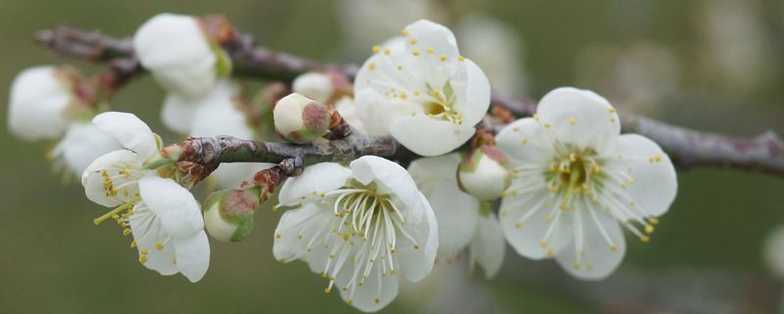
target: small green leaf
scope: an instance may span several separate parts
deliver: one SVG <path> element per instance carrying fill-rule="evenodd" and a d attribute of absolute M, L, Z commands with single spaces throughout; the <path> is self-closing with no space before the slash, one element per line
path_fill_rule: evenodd
<path fill-rule="evenodd" d="M 233 65 L 230 56 L 218 45 L 212 43 L 211 48 L 217 59 L 215 67 L 216 74 L 220 77 L 229 77 L 231 74 Z"/>

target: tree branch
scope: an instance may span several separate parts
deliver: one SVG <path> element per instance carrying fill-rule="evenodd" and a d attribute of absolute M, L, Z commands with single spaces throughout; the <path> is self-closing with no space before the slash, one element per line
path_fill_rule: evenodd
<path fill-rule="evenodd" d="M 780 176 L 784 176 L 784 141 L 771 130 L 755 137 L 734 137 L 684 128 L 648 118 L 627 113 L 621 115 L 623 132 L 636 133 L 649 137 L 660 145 L 680 168 L 709 167 L 731 168 Z M 93 62 L 109 62 L 110 66 L 107 80 L 114 83 L 113 88 L 118 88 L 131 78 L 140 75 L 144 72 L 134 56 L 130 39 L 117 39 L 95 32 L 62 26 L 39 32 L 36 38 L 42 44 L 61 55 Z M 350 78 L 355 76 L 358 68 L 354 65 L 331 65 L 256 46 L 250 35 L 234 35 L 224 41 L 223 45 L 231 57 L 234 65 L 235 75 L 242 77 L 272 79 L 289 81 L 303 72 L 331 69 L 339 70 Z M 533 101 L 509 98 L 494 92 L 491 103 L 509 109 L 517 118 L 530 116 L 536 111 L 536 105 Z M 496 129 L 503 124 L 495 124 Z"/>

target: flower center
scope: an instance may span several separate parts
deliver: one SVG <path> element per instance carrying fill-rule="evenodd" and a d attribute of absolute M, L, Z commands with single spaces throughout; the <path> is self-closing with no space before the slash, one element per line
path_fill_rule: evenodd
<path fill-rule="evenodd" d="M 380 283 L 381 277 L 396 274 L 397 262 L 393 257 L 396 253 L 402 239 L 410 242 L 415 250 L 419 249 L 418 243 L 404 228 L 406 220 L 390 194 L 379 191 L 378 186 L 374 183 L 366 185 L 351 180 L 344 188 L 326 194 L 335 197 L 333 211 L 338 220 L 338 224 L 334 226 L 332 232 L 340 237 L 343 241 L 335 245 L 330 252 L 325 268 L 322 274 L 331 280 L 325 291 L 330 293 L 340 270 L 350 261 L 353 266 L 353 271 L 344 289 L 349 293 L 349 301 L 357 286 L 361 287 L 370 276 L 377 276 Z M 353 259 L 348 257 L 353 252 Z"/>
<path fill-rule="evenodd" d="M 561 154 L 552 161 L 549 167 L 545 172 L 545 176 L 548 182 L 548 187 L 551 192 L 562 195 L 560 208 L 566 210 L 573 208 L 572 203 L 575 195 L 584 194 L 590 195 L 595 185 L 601 185 L 602 178 L 601 173 L 601 163 L 597 158 L 596 152 L 591 149 L 584 149 L 582 150 L 573 150 L 569 153 Z"/>
<path fill-rule="evenodd" d="M 427 94 L 431 98 L 424 103 L 424 111 L 429 117 L 443 120 L 458 124 L 462 124 L 464 116 L 455 109 L 456 97 L 451 83 L 448 79 L 441 89 L 434 88 L 428 83 L 426 82 Z"/>

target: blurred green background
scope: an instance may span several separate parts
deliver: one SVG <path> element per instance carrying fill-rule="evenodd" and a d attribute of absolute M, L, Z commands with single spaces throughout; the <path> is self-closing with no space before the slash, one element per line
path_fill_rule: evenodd
<path fill-rule="evenodd" d="M 439 1 L 432 13 L 453 24 L 466 15 L 482 14 L 496 18 L 516 33 L 520 76 L 526 77 L 526 94 L 535 100 L 555 86 L 572 85 L 595 89 L 620 106 L 689 127 L 749 136 L 769 128 L 784 134 L 784 2 L 777 0 L 762 1 L 600 0 L 591 1 L 491 0 L 483 1 Z M 91 221 L 102 209 L 84 199 L 80 184 L 63 184 L 44 156 L 53 143 L 27 143 L 11 137 L 6 128 L 0 133 L 0 185 L 0 313 L 333 313 L 356 312 L 335 296 L 322 293 L 327 282 L 310 272 L 303 263 L 280 264 L 271 255 L 272 231 L 277 221 L 276 213 L 264 212 L 257 216 L 257 229 L 250 239 L 238 244 L 212 243 L 211 269 L 201 283 L 191 284 L 181 276 L 162 277 L 141 267 L 127 242 L 113 225 L 94 226 Z M 673 207 L 662 220 L 651 244 L 631 243 L 621 270 L 604 283 L 580 283 L 557 269 L 552 262 L 525 261 L 508 248 L 503 271 L 494 281 L 483 281 L 477 273 L 469 277 L 469 290 L 455 293 L 446 303 L 485 298 L 492 304 L 481 312 L 518 313 L 654 313 L 650 308 L 633 306 L 655 299 L 659 306 L 678 309 L 675 303 L 727 302 L 714 313 L 769 313 L 782 295 L 761 259 L 763 242 L 770 229 L 784 222 L 784 179 L 727 170 L 699 170 L 679 172 L 680 191 Z M 360 61 L 370 50 L 347 51 L 351 38 L 340 28 L 344 18 L 334 1 L 83 1 L 0 0 L 0 38 L 2 45 L 0 68 L 0 94 L 5 98 L 14 75 L 30 65 L 68 62 L 33 44 L 33 32 L 59 24 L 75 25 L 117 35 L 131 35 L 137 26 L 158 12 L 172 12 L 193 14 L 224 13 L 242 30 L 253 34 L 266 46 L 326 61 Z M 150 78 L 135 81 L 117 95 L 112 108 L 137 113 L 170 142 L 178 138 L 160 125 L 159 108 L 163 94 Z M 398 298 L 384 313 L 444 311 L 427 297 L 445 290 L 443 283 L 425 292 Z M 614 298 L 586 296 L 586 291 L 618 293 L 653 284 L 663 285 L 660 290 L 686 291 L 683 300 L 643 294 Z M 726 293 L 720 285 L 744 284 Z M 474 311 L 469 307 L 456 307 L 458 313 Z M 99 68 L 78 63 L 89 72 Z M 0 111 L 0 120 L 6 121 L 6 109 Z M 462 270 L 444 277 L 464 276 Z M 379 42 L 396 33 L 378 36 Z"/>

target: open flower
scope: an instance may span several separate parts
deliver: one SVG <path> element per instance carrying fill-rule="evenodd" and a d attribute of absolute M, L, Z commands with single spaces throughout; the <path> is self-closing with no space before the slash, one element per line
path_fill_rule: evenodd
<path fill-rule="evenodd" d="M 134 50 L 142 65 L 152 73 L 155 78 L 167 91 L 187 97 L 200 97 L 209 92 L 215 83 L 219 74 L 223 56 L 220 49 L 212 46 L 202 29 L 197 18 L 190 16 L 164 13 L 157 15 L 143 24 L 136 33 L 133 40 Z"/>
<path fill-rule="evenodd" d="M 86 196 L 93 202 L 106 207 L 115 207 L 134 202 L 138 197 L 138 180 L 155 172 L 145 167 L 151 162 L 155 161 L 155 157 L 159 156 L 158 137 L 149 128 L 146 124 L 133 114 L 117 112 L 104 112 L 93 118 L 92 122 L 99 130 L 109 135 L 123 147 L 103 155 L 94 160 L 87 168 L 82 175 L 82 183 L 84 187 Z"/>
<path fill-rule="evenodd" d="M 50 66 L 38 66 L 23 71 L 15 77 L 11 87 L 8 117 L 9 130 L 17 137 L 28 140 L 50 139 L 59 137 L 67 129 L 69 122 L 67 111 L 74 98 L 71 76 L 68 72 L 67 68 Z"/>
<path fill-rule="evenodd" d="M 355 93 L 358 112 L 369 135 L 374 136 L 391 135 L 405 147 L 420 155 L 433 156 L 446 153 L 465 143 L 475 132 L 474 125 L 482 119 L 488 108 L 490 99 L 490 86 L 487 78 L 475 63 L 460 55 L 454 35 L 444 26 L 425 20 L 420 20 L 403 29 L 403 37 L 395 38 L 382 47 L 373 47 L 374 55 L 364 63 L 355 80 Z"/>
<path fill-rule="evenodd" d="M 374 156 L 366 156 L 353 161 L 348 168 L 336 163 L 320 163 L 307 167 L 301 176 L 288 179 L 281 188 L 279 195 L 280 206 L 297 207 L 284 213 L 275 232 L 273 254 L 278 261 L 287 262 L 299 259 L 308 263 L 312 271 L 321 274 L 329 279 L 328 292 L 337 287 L 344 301 L 365 312 L 377 311 L 391 302 L 398 294 L 399 274 L 411 281 L 419 281 L 432 270 L 438 244 L 437 223 L 429 204 L 405 169 L 390 161 Z"/>
<path fill-rule="evenodd" d="M 69 127 L 64 136 L 51 152 L 50 155 L 54 160 L 56 167 L 63 167 L 68 171 L 77 177 L 81 177 L 82 174 L 93 161 L 104 154 L 117 150 L 122 149 L 120 143 L 109 134 L 103 131 L 92 123 L 73 123 Z"/>
<path fill-rule="evenodd" d="M 135 202 L 126 204 L 111 211 L 96 219 L 96 225 L 112 218 L 118 225 L 124 226 L 123 235 L 133 235 L 132 247 L 136 247 L 139 255 L 138 261 L 146 267 L 163 275 L 183 274 L 190 282 L 197 282 L 203 277 L 209 266 L 210 249 L 199 204 L 190 192 L 172 180 L 153 176 L 149 176 L 138 180 L 138 195 Z"/>
<path fill-rule="evenodd" d="M 505 192 L 500 212 L 500 219 L 506 238 L 519 254 L 534 259 L 553 257 L 571 274 L 582 279 L 600 279 L 606 277 L 617 268 L 625 252 L 625 239 L 621 228 L 625 227 L 644 242 L 648 241 L 658 217 L 666 212 L 675 198 L 677 187 L 676 174 L 669 158 L 657 144 L 642 136 L 634 134 L 620 135 L 619 117 L 614 108 L 602 97 L 592 92 L 573 88 L 557 88 L 543 97 L 533 118 L 520 119 L 504 128 L 496 137 L 497 147 L 505 152 L 512 167 L 512 185 Z"/>
<path fill-rule="evenodd" d="M 433 209 L 439 225 L 439 257 L 449 261 L 457 256 L 468 247 L 471 266 L 477 263 L 482 267 L 487 278 L 494 276 L 502 264 L 505 252 L 505 243 L 503 234 L 497 218 L 488 205 L 482 206 L 480 200 L 470 194 L 463 192 L 458 185 L 457 175 L 461 157 L 457 152 L 443 156 L 424 158 L 413 161 L 409 166 L 408 170 L 422 192 L 427 198 Z"/>

